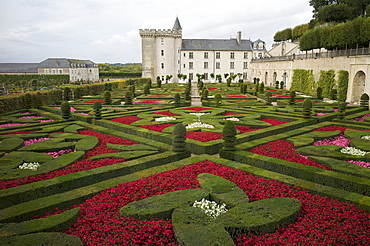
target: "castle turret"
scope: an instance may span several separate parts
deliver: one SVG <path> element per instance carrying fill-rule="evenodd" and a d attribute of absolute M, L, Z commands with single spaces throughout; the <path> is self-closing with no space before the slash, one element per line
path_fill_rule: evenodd
<path fill-rule="evenodd" d="M 176 18 L 174 25 L 172 29 L 140 29 L 139 31 L 142 41 L 142 78 L 150 78 L 155 82 L 158 75 L 164 81 L 167 75 L 172 75 L 171 82 L 177 81 L 177 74 L 179 71 L 179 63 L 182 40 L 182 29 L 178 18 Z"/>

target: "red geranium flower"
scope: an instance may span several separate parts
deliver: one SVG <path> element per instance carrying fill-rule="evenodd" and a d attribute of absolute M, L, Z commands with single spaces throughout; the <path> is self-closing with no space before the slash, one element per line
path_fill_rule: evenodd
<path fill-rule="evenodd" d="M 221 133 L 209 132 L 204 132 L 188 131 L 186 137 L 187 138 L 199 141 L 204 142 L 212 141 L 221 139 L 223 135 Z"/>
<path fill-rule="evenodd" d="M 161 111 L 157 112 L 150 113 L 152 114 L 157 114 L 169 116 L 181 116 L 176 114 L 175 114 L 169 111 Z"/>
<path fill-rule="evenodd" d="M 177 109 L 180 110 L 185 110 L 200 111 L 207 110 L 211 110 L 212 108 L 197 107 L 186 107 L 188 108 Z"/>
<path fill-rule="evenodd" d="M 238 115 L 243 114 L 245 113 L 231 112 L 225 112 L 224 115 L 226 116 L 231 115 L 235 115 L 240 114 Z"/>
<path fill-rule="evenodd" d="M 255 129 L 250 127 L 244 126 L 235 126 L 236 129 L 242 134 L 242 133 L 254 131 L 258 130 L 260 129 Z"/>
<path fill-rule="evenodd" d="M 129 125 L 134 122 L 140 120 L 140 118 L 136 116 L 123 116 L 125 117 L 114 118 L 116 119 L 111 119 L 111 121 L 120 123 Z"/>
<path fill-rule="evenodd" d="M 289 123 L 285 121 L 281 121 L 273 119 L 265 118 L 266 119 L 262 119 L 260 120 L 268 123 L 269 123 L 273 126 L 279 125 L 287 123 Z"/>
<path fill-rule="evenodd" d="M 172 124 L 168 123 L 169 124 L 161 124 L 155 125 L 156 124 L 147 125 L 143 125 L 138 127 L 141 128 L 142 128 L 155 131 L 160 132 L 164 131 L 162 130 L 164 129 L 171 126 L 175 125 L 176 124 Z"/>

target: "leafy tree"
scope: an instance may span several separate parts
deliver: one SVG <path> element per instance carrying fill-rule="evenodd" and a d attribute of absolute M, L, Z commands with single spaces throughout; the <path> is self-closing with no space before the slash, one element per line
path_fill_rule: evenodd
<path fill-rule="evenodd" d="M 299 25 L 293 28 L 292 33 L 292 39 L 295 40 L 299 38 L 307 31 L 308 31 L 309 25 L 310 24 L 301 24 L 303 25 Z"/>
<path fill-rule="evenodd" d="M 278 31 L 274 36 L 274 40 L 275 42 L 279 42 L 288 40 L 292 40 L 292 30 L 291 28 L 287 28 L 281 31 Z"/>
<path fill-rule="evenodd" d="M 353 19 L 355 16 L 353 12 L 353 10 L 349 5 L 345 4 L 330 4 L 332 5 L 327 5 L 323 7 L 318 11 L 317 15 L 317 19 L 322 22 L 344 22 L 348 20 Z"/>
<path fill-rule="evenodd" d="M 349 72 L 344 70 L 340 70 L 339 72 L 338 79 L 338 100 L 344 102 L 346 101 L 348 86 L 349 76 Z"/>

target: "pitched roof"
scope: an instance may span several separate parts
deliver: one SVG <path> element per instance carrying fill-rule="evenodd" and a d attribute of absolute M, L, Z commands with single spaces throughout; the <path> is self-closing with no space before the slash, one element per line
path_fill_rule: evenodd
<path fill-rule="evenodd" d="M 220 40 L 214 39 L 183 39 L 182 42 L 182 50 L 207 50 L 214 51 L 212 50 L 227 51 L 251 51 L 253 48 L 252 44 L 254 44 L 249 40 L 241 40 L 241 42 L 239 45 L 236 39 L 230 39 L 226 40 L 218 39 Z"/>
<path fill-rule="evenodd" d="M 39 67 L 46 68 L 57 68 L 55 67 L 64 68 L 70 68 L 72 63 L 75 64 L 83 64 L 87 66 L 85 67 L 91 67 L 95 64 L 92 61 L 88 60 L 71 59 L 63 58 L 48 58 L 40 63 Z"/>
<path fill-rule="evenodd" d="M 174 24 L 174 25 L 172 29 L 176 30 L 177 29 L 182 29 L 182 28 L 179 21 L 178 17 L 177 16 Z"/>
<path fill-rule="evenodd" d="M 38 73 L 38 67 L 39 63 L 0 63 L 0 73 Z"/>

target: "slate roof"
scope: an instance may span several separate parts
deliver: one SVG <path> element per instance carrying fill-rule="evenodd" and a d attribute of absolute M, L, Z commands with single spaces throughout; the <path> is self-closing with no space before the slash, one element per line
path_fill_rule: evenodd
<path fill-rule="evenodd" d="M 0 73 L 38 73 L 38 69 L 39 63 L 0 63 Z"/>
<path fill-rule="evenodd" d="M 57 68 L 55 67 L 62 68 L 69 68 L 71 67 L 71 63 L 78 64 L 85 64 L 87 68 L 88 67 L 93 67 L 94 63 L 92 61 L 88 60 L 71 59 L 63 58 L 48 58 L 40 63 L 39 67 L 42 68 Z"/>
<path fill-rule="evenodd" d="M 241 40 L 241 44 L 238 44 L 237 40 L 235 39 L 229 39 L 225 40 L 219 39 L 220 40 L 214 39 L 183 39 L 182 42 L 182 50 L 203 50 L 216 51 L 214 50 L 221 51 L 249 51 L 253 50 L 253 44 L 254 43 L 249 40 Z"/>
<path fill-rule="evenodd" d="M 173 27 L 173 29 L 177 30 L 175 29 L 182 29 L 182 28 L 179 21 L 178 17 L 177 16 Z"/>

